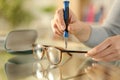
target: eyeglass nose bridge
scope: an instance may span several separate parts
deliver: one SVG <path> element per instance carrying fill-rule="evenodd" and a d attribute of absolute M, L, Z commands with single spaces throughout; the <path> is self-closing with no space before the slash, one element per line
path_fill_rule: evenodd
<path fill-rule="evenodd" d="M 48 80 L 49 80 L 48 75 L 48 70 L 44 70 L 43 75 L 44 78 Z"/>
<path fill-rule="evenodd" d="M 44 47 L 43 52 L 42 58 L 45 57 L 47 57 L 48 61 L 51 63 L 48 53 L 48 47 Z"/>
<path fill-rule="evenodd" d="M 38 59 L 42 60 L 44 56 L 45 52 L 45 48 L 43 47 L 39 48 L 38 46 L 37 49 L 35 48 L 33 48 L 33 55 L 36 60 L 40 60 Z M 40 57 L 39 53 L 38 55 L 36 51 L 38 50 L 39 52 L 40 48 L 42 50 L 40 54 L 42 55 Z M 36 45 L 34 46 L 36 47 Z"/>

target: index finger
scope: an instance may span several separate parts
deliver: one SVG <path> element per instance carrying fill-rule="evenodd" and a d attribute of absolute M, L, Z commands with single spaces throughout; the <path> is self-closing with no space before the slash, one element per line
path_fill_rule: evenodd
<path fill-rule="evenodd" d="M 59 23 L 58 24 L 60 25 L 61 29 L 65 29 L 65 25 L 64 18 L 63 9 L 60 9 L 56 11 L 56 15 L 55 15 Z"/>
<path fill-rule="evenodd" d="M 99 53 L 104 50 L 108 48 L 111 44 L 109 39 L 108 39 L 104 41 L 100 44 L 91 50 L 87 52 L 89 53 L 87 55 L 93 56 L 97 54 L 98 53 Z"/>

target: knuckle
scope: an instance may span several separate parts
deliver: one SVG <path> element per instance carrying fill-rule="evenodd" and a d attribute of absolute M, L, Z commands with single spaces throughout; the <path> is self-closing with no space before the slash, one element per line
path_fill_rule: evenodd
<path fill-rule="evenodd" d="M 56 14 L 60 14 L 62 9 L 58 9 L 57 11 L 56 9 Z"/>
<path fill-rule="evenodd" d="M 59 33 L 55 30 L 54 33 L 57 34 Z"/>
<path fill-rule="evenodd" d="M 115 52 L 118 53 L 119 53 L 119 50 L 115 48 Z"/>
<path fill-rule="evenodd" d="M 110 36 L 107 40 L 107 42 L 111 43 L 112 41 Z"/>
<path fill-rule="evenodd" d="M 113 57 L 109 57 L 107 56 L 103 58 L 100 60 L 107 62 L 112 61 Z"/>
<path fill-rule="evenodd" d="M 54 13 L 58 14 L 59 12 L 59 10 L 55 10 L 57 11 Z"/>
<path fill-rule="evenodd" d="M 60 32 L 57 31 L 53 32 L 57 35 L 55 36 L 60 36 L 61 35 Z"/>
<path fill-rule="evenodd" d="M 60 8 L 60 10 L 57 10 L 56 13 L 56 17 L 60 19 L 64 18 L 63 17 L 63 12 Z"/>
<path fill-rule="evenodd" d="M 51 21 L 51 27 L 53 28 L 57 28 L 57 21 L 58 20 L 54 19 L 52 20 Z"/>
<path fill-rule="evenodd" d="M 112 44 L 112 46 L 113 52 L 118 53 L 120 53 L 120 50 L 118 46 L 115 45 L 117 44 Z"/>

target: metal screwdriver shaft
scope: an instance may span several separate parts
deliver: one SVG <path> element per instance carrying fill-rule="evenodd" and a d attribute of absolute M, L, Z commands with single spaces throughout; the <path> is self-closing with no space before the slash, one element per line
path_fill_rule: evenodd
<path fill-rule="evenodd" d="M 69 15 L 69 0 L 64 0 L 64 20 L 66 27 L 66 28 L 63 35 L 65 40 L 65 47 L 67 50 L 67 43 L 69 35 L 68 32 L 68 27 Z"/>

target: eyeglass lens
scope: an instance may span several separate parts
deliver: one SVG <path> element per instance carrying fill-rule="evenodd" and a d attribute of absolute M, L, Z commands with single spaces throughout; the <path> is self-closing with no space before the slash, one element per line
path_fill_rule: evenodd
<path fill-rule="evenodd" d="M 35 58 L 40 59 L 42 59 L 44 52 L 44 48 L 42 46 L 38 45 L 37 44 L 34 48 L 33 54 L 35 55 Z"/>
<path fill-rule="evenodd" d="M 50 61 L 54 64 L 58 64 L 60 62 L 61 58 L 61 51 L 53 47 L 49 47 L 47 50 L 47 54 L 49 57 Z"/>
<path fill-rule="evenodd" d="M 43 46 L 37 45 L 34 47 L 34 52 L 33 53 L 37 59 L 42 59 L 44 52 L 45 54 L 45 49 L 47 53 L 47 56 L 49 60 L 52 64 L 58 64 L 61 60 L 61 51 L 59 49 L 52 47 L 47 47 L 47 48 L 46 50 Z"/>

